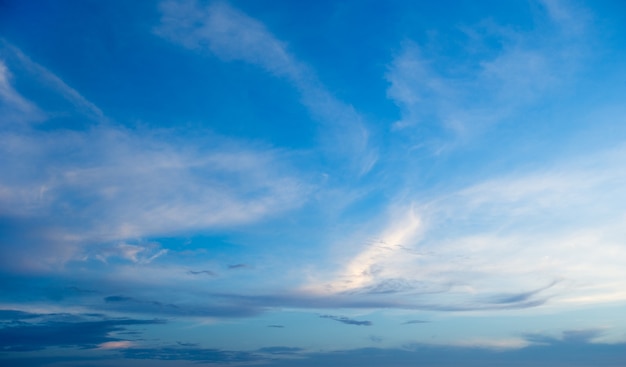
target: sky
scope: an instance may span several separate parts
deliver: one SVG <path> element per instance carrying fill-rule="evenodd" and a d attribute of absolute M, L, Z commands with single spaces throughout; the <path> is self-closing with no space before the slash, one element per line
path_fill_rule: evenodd
<path fill-rule="evenodd" d="M 301 367 L 311 366 L 418 367 L 479 366 L 624 367 L 626 355 L 626 3 L 619 0 L 404 1 L 174 0 L 154 1 L 0 0 L 0 364 L 27 367 L 234 366 Z"/>

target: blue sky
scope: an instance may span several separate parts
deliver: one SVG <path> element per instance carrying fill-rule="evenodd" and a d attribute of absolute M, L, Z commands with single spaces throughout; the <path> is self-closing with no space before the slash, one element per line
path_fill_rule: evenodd
<path fill-rule="evenodd" d="M 626 143 L 626 5 L 620 1 L 202 1 L 22 1 L 0 0 L 0 360 L 15 366 L 373 366 L 623 366 L 626 356 Z"/>

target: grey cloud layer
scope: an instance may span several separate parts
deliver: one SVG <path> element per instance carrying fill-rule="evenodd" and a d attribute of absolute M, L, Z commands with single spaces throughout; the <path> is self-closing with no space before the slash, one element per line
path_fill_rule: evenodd
<path fill-rule="evenodd" d="M 130 327 L 140 325 L 152 325 L 166 323 L 162 320 L 112 319 L 83 315 L 57 314 L 35 314 L 19 311 L 5 310 L 3 314 L 5 321 L 0 330 L 0 348 L 5 351 L 29 351 L 43 349 L 49 347 L 67 347 L 96 348 L 99 344 L 124 340 L 110 335 L 113 333 L 126 331 Z"/>

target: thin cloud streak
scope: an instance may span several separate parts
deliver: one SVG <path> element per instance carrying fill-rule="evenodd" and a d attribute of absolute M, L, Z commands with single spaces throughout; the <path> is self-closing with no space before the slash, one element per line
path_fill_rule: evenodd
<path fill-rule="evenodd" d="M 526 32 L 513 30 L 490 22 L 460 29 L 468 36 L 466 49 L 459 50 L 470 55 L 464 64 L 449 65 L 412 40 L 406 40 L 389 65 L 386 78 L 389 83 L 387 95 L 400 109 L 401 119 L 393 124 L 391 129 L 399 134 L 410 134 L 413 148 L 426 148 L 436 155 L 475 138 L 494 125 L 506 119 L 566 84 L 580 67 L 588 52 L 585 42 L 587 37 L 584 31 L 589 20 L 585 13 L 558 1 L 541 1 L 541 10 L 534 20 L 538 28 Z M 484 48 L 483 44 L 493 37 L 503 44 L 497 54 L 477 55 L 480 61 L 476 61 L 476 49 Z M 435 132 L 429 141 L 423 140 L 419 132 L 429 130 Z M 468 72 L 457 75 L 450 71 L 465 68 Z"/>
<path fill-rule="evenodd" d="M 280 163 L 288 159 L 281 152 L 249 146 L 211 135 L 205 135 L 190 144 L 180 145 L 160 133 L 151 131 L 135 132 L 105 123 L 83 131 L 41 131 L 20 127 L 0 135 L 0 169 L 6 173 L 0 183 L 0 215 L 17 220 L 24 225 L 39 228 L 28 233 L 29 238 L 23 238 L 23 231 L 10 231 L 4 235 L 6 241 L 28 243 L 34 247 L 46 242 L 46 249 L 41 250 L 47 260 L 34 262 L 18 251 L 7 253 L 10 243 L 2 244 L 3 259 L 21 259 L 6 262 L 6 266 L 34 268 L 94 257 L 104 262 L 111 256 L 121 257 L 137 263 L 149 263 L 168 252 L 166 248 L 154 253 L 145 246 L 121 243 L 107 247 L 102 244 L 118 241 L 253 222 L 272 214 L 299 207 L 310 188 L 286 170 L 289 165 Z M 3 95 L 6 103 L 19 104 L 15 108 L 22 109 L 24 100 L 7 82 L 3 68 Z M 91 106 L 67 90 L 78 103 Z M 32 124 L 33 117 L 22 111 Z M 61 89 L 70 88 L 59 83 Z M 95 244 L 101 247 L 88 248 Z"/>
<path fill-rule="evenodd" d="M 369 233 L 369 237 L 381 239 L 346 258 L 343 266 L 313 280 L 302 289 L 306 292 L 332 297 L 343 295 L 363 300 L 380 293 L 404 306 L 413 304 L 416 308 L 445 310 L 496 309 L 510 309 L 545 306 L 566 308 L 578 305 L 622 301 L 626 299 L 620 283 L 614 280 L 626 277 L 622 264 L 626 259 L 626 252 L 620 244 L 624 234 L 620 203 L 625 200 L 623 186 L 626 179 L 619 168 L 624 156 L 624 148 L 596 154 L 574 162 L 562 162 L 535 172 L 518 173 L 488 180 L 421 202 L 415 199 L 410 211 L 404 206 L 391 206 L 385 226 L 377 232 Z M 421 302 L 411 302 L 417 296 Z M 414 227 L 406 223 L 417 223 Z"/>
<path fill-rule="evenodd" d="M 325 318 L 340 322 L 348 325 L 365 326 L 371 326 L 372 322 L 371 321 L 363 320 L 364 321 L 356 320 L 343 316 L 327 315 L 322 315 L 318 316 L 321 318 Z"/>
<path fill-rule="evenodd" d="M 164 320 L 113 319 L 98 317 L 90 317 L 83 315 L 32 314 L 24 316 L 19 314 L 13 321 L 30 320 L 27 322 L 16 322 L 0 328 L 0 349 L 4 351 L 32 351 L 44 349 L 50 347 L 66 347 L 75 346 L 90 349 L 126 345 L 131 346 L 127 342 L 111 335 L 116 332 L 126 331 L 130 327 L 141 325 L 159 325 L 166 324 Z M 36 321 L 31 320 L 36 317 Z"/>
<path fill-rule="evenodd" d="M 34 74 L 40 80 L 61 94 L 65 98 L 76 106 L 80 110 L 88 116 L 99 122 L 106 122 L 107 119 L 102 110 L 83 96 L 73 88 L 68 85 L 56 75 L 37 63 L 33 61 L 19 49 L 5 42 L 4 46 L 14 54 L 22 65 L 30 72 Z"/>
<path fill-rule="evenodd" d="M 161 3 L 162 21 L 155 33 L 191 49 L 200 50 L 207 48 L 223 60 L 242 60 L 259 66 L 278 77 L 285 77 L 301 92 L 302 102 L 309 110 L 312 115 L 322 123 L 321 139 L 326 150 L 342 158 L 355 161 L 359 174 L 365 174 L 373 167 L 377 159 L 377 154 L 371 145 L 370 134 L 361 116 L 352 107 L 334 98 L 318 80 L 309 67 L 295 58 L 288 50 L 286 44 L 280 41 L 261 23 L 223 2 L 214 2 L 204 7 L 194 0 L 184 1 L 165 1 Z"/>
<path fill-rule="evenodd" d="M 4 124 L 28 121 L 35 121 L 43 119 L 43 113 L 31 102 L 22 97 L 13 87 L 10 82 L 11 75 L 5 63 L 0 60 L 0 112 L 2 112 Z"/>

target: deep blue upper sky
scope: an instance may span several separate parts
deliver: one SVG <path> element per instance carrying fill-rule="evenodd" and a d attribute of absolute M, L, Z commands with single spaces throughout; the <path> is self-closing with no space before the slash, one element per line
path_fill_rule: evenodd
<path fill-rule="evenodd" d="M 232 366 L 236 365 L 297 366 L 623 366 L 626 359 L 626 170 L 626 5 L 621 1 L 118 1 L 30 1 L 0 0 L 0 362 L 14 366 Z"/>

